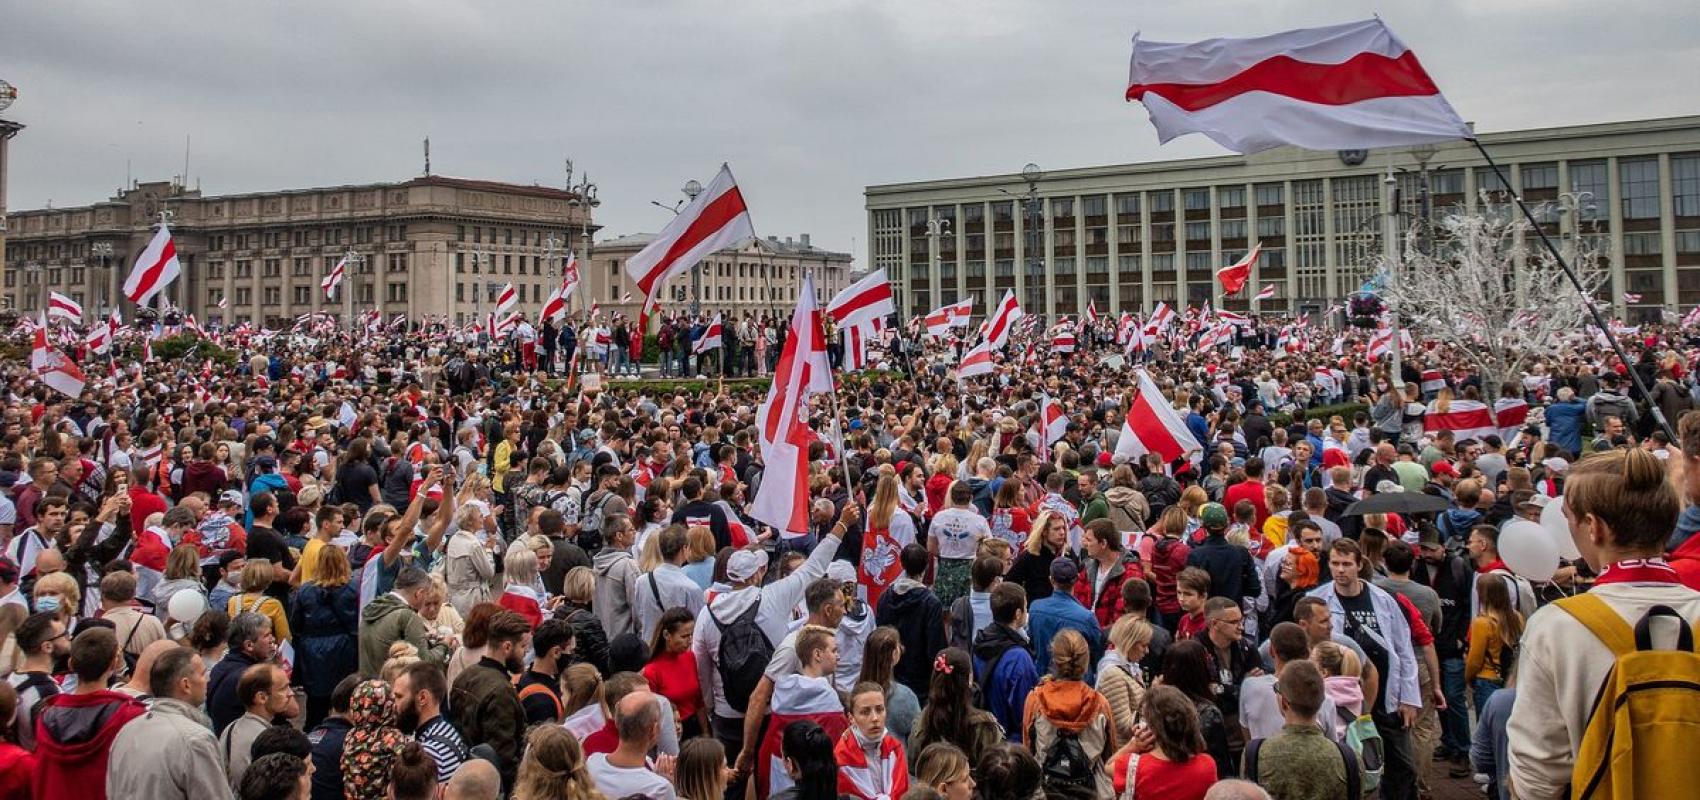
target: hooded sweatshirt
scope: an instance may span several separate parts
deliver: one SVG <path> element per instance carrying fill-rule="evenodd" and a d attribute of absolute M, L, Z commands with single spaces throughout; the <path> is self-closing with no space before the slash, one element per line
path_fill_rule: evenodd
<path fill-rule="evenodd" d="M 1042 765 L 1050 748 L 1055 744 L 1057 731 L 1066 731 L 1076 735 L 1082 748 L 1089 759 L 1106 764 L 1117 745 L 1109 704 L 1102 695 L 1083 682 L 1076 680 L 1058 680 L 1047 676 L 1027 698 L 1023 715 L 1022 740 Z M 1100 768 L 1097 772 L 1098 788 L 1097 797 L 1110 797 L 1113 793 L 1108 770 Z"/>
<path fill-rule="evenodd" d="M 602 624 L 610 641 L 623 633 L 638 633 L 634 611 L 638 571 L 630 552 L 613 548 L 605 548 L 593 558 L 593 568 L 597 578 L 592 608 Z"/>
<path fill-rule="evenodd" d="M 104 800 L 108 760 L 113 740 L 125 724 L 146 712 L 140 700 L 108 689 L 86 694 L 62 694 L 51 697 L 35 715 L 37 768 L 33 777 L 33 796 L 39 800 Z"/>
<path fill-rule="evenodd" d="M 424 620 L 394 592 L 377 596 L 362 609 L 358 632 L 359 672 L 362 676 L 376 677 L 387 659 L 389 647 L 396 641 L 407 641 L 418 649 L 421 659 L 441 664 L 446 662 L 446 655 L 441 649 L 432 647 L 427 640 Z"/>
<path fill-rule="evenodd" d="M 936 595 L 923 584 L 908 577 L 903 577 L 896 580 L 888 590 L 882 593 L 876 611 L 876 625 L 890 625 L 898 630 L 903 646 L 903 654 L 894 670 L 894 678 L 910 688 L 919 697 L 927 693 L 934 659 L 947 646 L 943 605 Z"/>

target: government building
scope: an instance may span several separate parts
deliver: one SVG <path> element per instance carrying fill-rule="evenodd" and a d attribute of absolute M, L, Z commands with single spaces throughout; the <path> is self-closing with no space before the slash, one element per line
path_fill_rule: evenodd
<path fill-rule="evenodd" d="M 662 311 L 690 311 L 693 307 L 708 315 L 723 314 L 727 319 L 769 315 L 788 317 L 794 308 L 804 273 L 813 275 L 817 304 L 823 305 L 850 282 L 851 254 L 815 247 L 806 233 L 798 237 L 752 238 L 710 256 L 695 266 L 695 276 L 689 270 L 673 278 L 663 290 Z M 594 301 L 603 310 L 635 317 L 643 301 L 625 270 L 626 261 L 655 239 L 656 233 L 635 233 L 594 243 L 589 271 L 581 271 L 583 295 L 573 297 L 573 310 L 581 310 Z"/>
<path fill-rule="evenodd" d="M 1255 154 L 1054 170 L 1026 169 L 1021 173 L 869 186 L 865 190 L 872 267 L 888 270 L 906 318 L 973 295 L 978 315 L 1012 289 L 1025 309 L 1053 316 L 1082 314 L 1091 302 L 1099 312 L 1149 312 L 1158 302 L 1248 309 L 1250 296 L 1273 284 L 1274 297 L 1255 304 L 1258 311 L 1315 313 L 1364 288 L 1375 276 L 1387 206 L 1382 184 L 1390 169 L 1396 177 L 1399 229 L 1432 232 L 1434 221 L 1457 210 L 1516 213 L 1507 190 L 1520 192 L 1554 241 L 1600 253 L 1611 278 L 1600 299 L 1633 322 L 1700 305 L 1700 116 L 1691 116 L 1482 134 L 1481 141 L 1509 176 L 1505 187 L 1467 141 L 1416 148 L 1330 153 L 1284 148 Z M 1224 299 L 1214 272 L 1238 260 L 1258 241 L 1264 249 L 1245 291 Z"/>
<path fill-rule="evenodd" d="M 553 188 L 428 175 L 400 182 L 211 196 L 173 181 L 132 184 L 105 201 L 85 206 L 14 211 L 7 216 L 3 299 L 9 309 L 32 314 L 43 308 L 48 289 L 68 295 L 83 305 L 87 322 L 117 307 L 128 321 L 135 319 L 133 306 L 119 292 L 135 258 L 147 245 L 163 215 L 169 222 L 183 274 L 163 292 L 168 301 L 206 324 L 250 322 L 274 329 L 286 328 L 301 314 L 326 311 L 343 320 L 377 310 L 387 320 L 399 315 L 466 322 L 492 310 L 495 296 L 508 282 L 516 286 L 520 311 L 534 318 L 559 277 L 568 249 L 583 250 L 596 231 L 589 206 L 574 192 Z M 347 256 L 346 278 L 332 300 L 321 289 L 321 281 Z"/>

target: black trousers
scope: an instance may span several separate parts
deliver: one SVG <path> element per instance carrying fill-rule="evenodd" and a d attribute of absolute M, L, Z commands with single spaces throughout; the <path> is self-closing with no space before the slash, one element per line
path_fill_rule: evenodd
<path fill-rule="evenodd" d="M 1385 761 L 1379 791 L 1381 800 L 1416 800 L 1418 795 L 1416 765 L 1413 758 L 1410 729 L 1405 728 L 1398 713 L 1390 714 L 1377 710 L 1371 716 L 1383 741 Z"/>

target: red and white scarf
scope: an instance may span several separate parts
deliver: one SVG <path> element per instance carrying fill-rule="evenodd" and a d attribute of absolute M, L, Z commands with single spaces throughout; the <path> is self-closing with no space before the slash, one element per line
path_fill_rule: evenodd
<path fill-rule="evenodd" d="M 854 729 L 848 729 L 840 736 L 834 748 L 835 759 L 839 765 L 837 787 L 838 794 L 868 800 L 888 800 L 902 796 L 907 791 L 909 782 L 903 745 L 893 736 L 886 732 L 880 744 L 880 763 L 869 765 L 866 752 Z M 884 790 L 875 790 L 876 784 Z"/>

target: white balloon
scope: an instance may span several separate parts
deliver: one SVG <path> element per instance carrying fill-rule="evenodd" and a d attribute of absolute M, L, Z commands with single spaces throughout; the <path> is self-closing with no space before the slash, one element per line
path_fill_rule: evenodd
<path fill-rule="evenodd" d="M 1560 556 L 1565 560 L 1574 560 L 1582 557 L 1572 536 L 1569 522 L 1563 512 L 1564 498 L 1560 496 L 1550 500 L 1543 510 L 1540 519 L 1540 525 L 1547 530 L 1557 543 Z"/>
<path fill-rule="evenodd" d="M 207 609 L 207 599 L 199 592 L 191 589 L 178 591 L 172 595 L 168 603 L 168 613 L 170 618 L 187 626 L 193 624 Z"/>
<path fill-rule="evenodd" d="M 1551 534 L 1538 523 L 1520 519 L 1516 519 L 1507 523 L 1501 531 L 1498 550 L 1501 558 L 1512 572 L 1533 582 L 1542 582 L 1550 580 L 1560 564 L 1559 549 Z"/>

